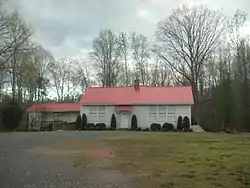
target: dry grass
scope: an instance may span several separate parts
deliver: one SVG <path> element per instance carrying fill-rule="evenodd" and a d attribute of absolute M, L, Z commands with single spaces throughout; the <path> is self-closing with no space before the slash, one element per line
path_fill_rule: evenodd
<path fill-rule="evenodd" d="M 110 137 L 104 139 L 104 142 L 113 148 L 117 154 L 114 160 L 115 167 L 126 173 L 132 174 L 142 187 L 147 188 L 157 187 L 176 188 L 174 187 L 183 188 L 191 187 L 198 188 L 222 187 L 229 188 L 233 188 L 250 187 L 250 135 L 230 135 L 222 134 L 196 133 L 138 133 L 138 136 Z"/>

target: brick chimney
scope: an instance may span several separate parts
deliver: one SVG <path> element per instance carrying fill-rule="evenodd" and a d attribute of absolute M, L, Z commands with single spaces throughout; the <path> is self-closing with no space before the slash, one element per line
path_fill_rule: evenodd
<path fill-rule="evenodd" d="M 135 91 L 139 91 L 140 86 L 139 81 L 139 79 L 137 77 L 134 81 L 134 87 Z"/>

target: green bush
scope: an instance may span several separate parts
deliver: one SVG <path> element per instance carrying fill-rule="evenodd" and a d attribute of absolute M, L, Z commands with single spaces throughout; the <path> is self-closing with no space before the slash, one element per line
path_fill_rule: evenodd
<path fill-rule="evenodd" d="M 184 131 L 188 131 L 190 128 L 190 121 L 188 117 L 186 115 L 183 119 L 183 125 Z"/>
<path fill-rule="evenodd" d="M 82 131 L 87 125 L 87 118 L 86 114 L 82 114 L 81 127 Z"/>
<path fill-rule="evenodd" d="M 162 127 L 162 130 L 163 132 L 172 131 L 174 130 L 174 125 L 170 123 L 164 123 Z"/>
<path fill-rule="evenodd" d="M 76 121 L 76 128 L 78 131 L 81 127 L 81 117 L 82 116 L 78 115 Z"/>
<path fill-rule="evenodd" d="M 145 132 L 146 132 L 151 130 L 149 128 L 145 128 L 141 130 Z"/>
<path fill-rule="evenodd" d="M 112 130 L 116 130 L 117 125 L 116 124 L 116 119 L 115 114 L 112 114 L 111 121 L 110 129 Z"/>
<path fill-rule="evenodd" d="M 138 127 L 137 129 L 136 127 L 136 131 L 142 131 L 142 128 Z"/>
<path fill-rule="evenodd" d="M 106 124 L 104 123 L 97 123 L 95 126 L 95 130 L 106 130 Z"/>
<path fill-rule="evenodd" d="M 95 126 L 95 124 L 93 123 L 87 123 L 86 128 L 89 130 L 94 130 Z"/>
<path fill-rule="evenodd" d="M 2 122 L 4 126 L 7 130 L 12 131 L 17 128 L 20 124 L 22 118 L 23 112 L 23 111 L 19 105 L 14 101 L 11 101 L 4 106 L 2 110 Z"/>
<path fill-rule="evenodd" d="M 138 126 L 137 123 L 137 119 L 136 115 L 133 115 L 131 121 L 131 130 L 137 130 Z"/>
<path fill-rule="evenodd" d="M 182 129 L 183 131 L 183 125 L 182 116 L 180 116 L 178 117 L 177 126 L 177 130 L 181 131 Z"/>
<path fill-rule="evenodd" d="M 116 130 L 121 131 L 129 131 L 131 129 L 127 128 L 119 128 Z"/>
<path fill-rule="evenodd" d="M 150 129 L 153 131 L 161 131 L 161 125 L 158 123 L 152 123 Z"/>

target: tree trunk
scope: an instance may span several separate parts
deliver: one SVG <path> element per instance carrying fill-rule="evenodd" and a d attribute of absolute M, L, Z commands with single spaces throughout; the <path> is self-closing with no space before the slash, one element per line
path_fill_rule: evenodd
<path fill-rule="evenodd" d="M 13 59 L 12 74 L 12 99 L 15 100 L 16 85 L 16 48 L 14 48 Z"/>

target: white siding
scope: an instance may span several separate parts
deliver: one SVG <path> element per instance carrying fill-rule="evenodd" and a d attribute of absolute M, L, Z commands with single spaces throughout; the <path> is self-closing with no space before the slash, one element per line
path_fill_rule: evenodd
<path fill-rule="evenodd" d="M 118 116 L 115 112 L 115 106 L 83 106 L 85 107 L 81 107 L 81 111 L 80 112 L 82 117 L 82 114 L 86 114 L 88 123 L 104 123 L 108 126 L 110 125 L 111 117 L 113 113 L 116 115 L 117 125 L 119 122 Z M 99 110 L 96 110 L 96 116 L 93 116 L 93 109 L 97 109 L 96 108 Z"/>
<path fill-rule="evenodd" d="M 183 117 L 187 115 L 191 121 L 191 105 L 162 105 L 158 107 L 157 105 L 144 106 L 140 105 L 141 106 L 134 106 L 133 105 L 132 110 L 129 114 L 129 119 L 131 123 L 132 114 L 137 116 L 138 126 L 144 128 L 149 128 L 152 122 L 153 123 L 160 123 L 161 125 L 166 122 L 172 123 L 176 128 L 177 124 L 177 120 L 180 115 Z M 105 106 L 105 116 L 106 117 L 101 120 L 97 118 L 96 119 L 92 119 L 90 118 L 90 114 L 91 108 L 94 106 L 83 106 L 81 109 L 81 116 L 84 112 L 87 115 L 88 123 L 104 123 L 108 126 L 110 125 L 111 117 L 113 113 L 115 114 L 117 123 L 117 128 L 121 127 L 120 126 L 120 118 L 119 114 L 117 114 L 115 110 L 115 106 Z M 154 111 L 154 109 L 157 109 L 156 117 L 154 120 L 155 113 L 153 116 L 150 112 Z"/>
<path fill-rule="evenodd" d="M 45 112 L 30 112 L 29 115 L 29 120 L 31 123 L 32 119 L 36 121 L 46 121 L 50 122 L 55 121 L 65 121 L 69 123 L 74 122 L 75 122 L 77 117 L 79 114 L 79 112 L 65 112 L 61 113 Z"/>

